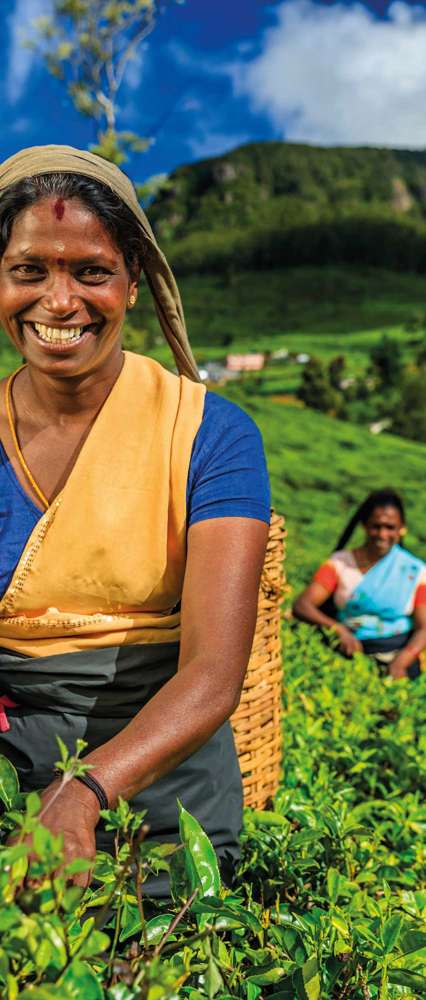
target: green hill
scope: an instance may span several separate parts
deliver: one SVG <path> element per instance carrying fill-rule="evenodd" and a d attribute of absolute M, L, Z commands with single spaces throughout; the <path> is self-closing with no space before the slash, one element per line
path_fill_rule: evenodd
<path fill-rule="evenodd" d="M 367 148 L 321 148 L 277 142 L 245 145 L 225 155 L 178 168 L 171 175 L 149 210 L 151 220 L 173 263 L 178 274 L 217 272 L 232 274 L 235 268 L 263 269 L 282 264 L 361 263 L 401 270 L 423 271 L 426 261 L 426 152 Z"/>
<path fill-rule="evenodd" d="M 417 151 L 365 148 L 326 148 L 280 142 L 262 142 L 242 146 L 224 155 L 180 167 L 170 175 L 169 183 L 150 210 L 150 216 L 161 234 L 182 237 L 199 230 L 224 229 L 266 221 L 287 223 L 289 214 L 294 221 L 300 221 L 300 211 L 306 221 L 315 221 L 317 210 L 364 210 L 366 206 L 381 206 L 389 216 L 403 214 L 418 218 L 426 218 L 426 151 Z"/>

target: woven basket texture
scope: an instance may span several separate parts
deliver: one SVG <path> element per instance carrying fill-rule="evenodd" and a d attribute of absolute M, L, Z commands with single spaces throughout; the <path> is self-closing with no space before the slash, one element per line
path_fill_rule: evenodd
<path fill-rule="evenodd" d="M 245 805 L 257 809 L 263 809 L 268 799 L 275 794 L 279 783 L 282 746 L 281 730 L 282 680 L 282 658 L 280 632 L 281 618 L 280 608 L 285 590 L 285 578 L 283 564 L 285 553 L 285 530 L 283 517 L 272 511 L 268 542 L 260 586 L 256 629 L 246 677 L 239 706 L 231 718 L 243 782 Z"/>

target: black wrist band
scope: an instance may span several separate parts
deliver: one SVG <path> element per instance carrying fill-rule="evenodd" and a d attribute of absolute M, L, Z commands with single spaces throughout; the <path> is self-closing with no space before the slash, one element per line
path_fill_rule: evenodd
<path fill-rule="evenodd" d="M 98 801 L 101 810 L 108 810 L 109 806 L 107 795 L 103 787 L 97 779 L 88 772 L 81 775 L 74 775 L 74 778 L 79 781 L 91 790 L 95 795 Z M 55 776 L 62 778 L 62 772 L 58 771 L 55 771 Z"/>
<path fill-rule="evenodd" d="M 103 787 L 94 776 L 87 772 L 82 775 L 75 775 L 74 777 L 93 792 L 98 800 L 99 804 L 101 810 L 108 810 L 109 806 L 107 795 Z"/>

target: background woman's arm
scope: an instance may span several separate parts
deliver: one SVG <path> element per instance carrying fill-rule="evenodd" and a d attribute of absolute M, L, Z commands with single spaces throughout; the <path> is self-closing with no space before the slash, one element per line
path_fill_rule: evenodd
<path fill-rule="evenodd" d="M 389 671 L 391 676 L 397 679 L 405 677 L 408 669 L 426 647 L 426 606 L 422 605 L 414 609 L 414 620 L 415 630 L 408 643 L 398 654 L 391 663 Z"/>
<path fill-rule="evenodd" d="M 294 603 L 293 608 L 294 615 L 301 620 L 319 627 L 331 628 L 338 634 L 341 648 L 346 655 L 350 656 L 362 649 L 361 643 L 346 626 L 332 618 L 321 610 L 321 605 L 333 594 L 325 586 L 314 579 L 298 597 Z"/>

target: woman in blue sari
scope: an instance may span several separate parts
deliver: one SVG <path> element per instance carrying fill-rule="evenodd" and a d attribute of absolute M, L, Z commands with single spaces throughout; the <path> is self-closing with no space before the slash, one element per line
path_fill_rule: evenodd
<path fill-rule="evenodd" d="M 419 656 L 426 645 L 426 564 L 400 545 L 406 531 L 404 505 L 398 494 L 392 490 L 380 490 L 370 493 L 351 519 L 339 540 L 336 549 L 325 563 L 320 566 L 309 585 L 296 599 L 293 610 L 297 618 L 322 628 L 331 628 L 339 635 L 341 651 L 349 657 L 360 651 L 373 655 L 379 663 L 385 664 L 393 678 L 416 677 L 420 672 Z M 362 524 L 365 532 L 365 542 L 357 548 L 349 549 L 347 544 L 357 524 Z M 334 616 L 327 614 L 331 606 Z"/>

